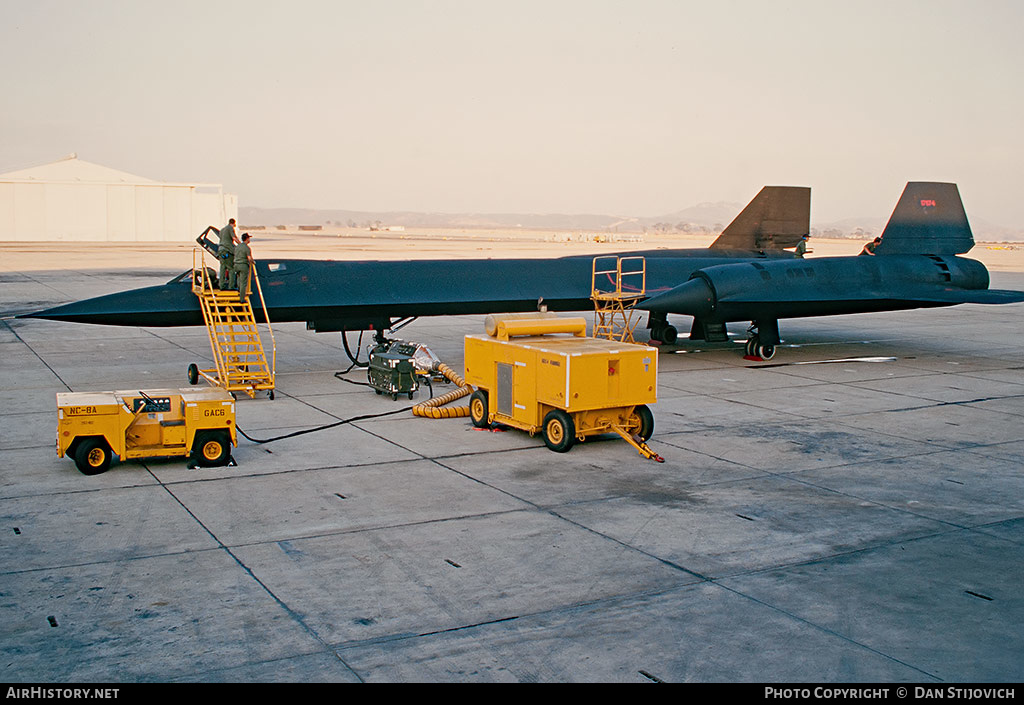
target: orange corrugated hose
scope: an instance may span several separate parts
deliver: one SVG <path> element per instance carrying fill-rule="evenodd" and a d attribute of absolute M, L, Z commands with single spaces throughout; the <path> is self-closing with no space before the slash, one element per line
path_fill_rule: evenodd
<path fill-rule="evenodd" d="M 444 363 L 439 363 L 436 370 L 459 388 L 440 396 L 415 405 L 412 409 L 413 415 L 435 419 L 465 417 L 470 415 L 469 406 L 464 406 L 448 408 L 442 408 L 447 404 L 473 393 L 473 387 L 467 384 L 465 380 Z"/>

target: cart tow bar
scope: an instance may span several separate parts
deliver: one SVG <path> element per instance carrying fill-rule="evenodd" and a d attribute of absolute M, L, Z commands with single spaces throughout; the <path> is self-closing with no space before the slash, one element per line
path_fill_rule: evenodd
<path fill-rule="evenodd" d="M 638 450 L 639 453 L 646 458 L 661 463 L 665 462 L 664 458 L 656 453 L 638 436 L 633 436 L 620 427 L 613 424 L 611 427 L 613 431 L 619 435 L 631 445 Z"/>

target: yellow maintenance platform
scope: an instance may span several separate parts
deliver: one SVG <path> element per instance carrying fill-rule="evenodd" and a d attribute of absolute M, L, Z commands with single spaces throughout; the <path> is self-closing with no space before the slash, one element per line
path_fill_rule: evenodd
<path fill-rule="evenodd" d="M 640 319 L 634 316 L 634 308 L 646 295 L 646 259 L 641 256 L 622 257 L 610 255 L 595 257 L 592 264 L 591 297 L 595 310 L 593 337 L 629 343 L 634 343 L 634 331 Z"/>
<path fill-rule="evenodd" d="M 470 417 L 477 428 L 499 423 L 533 433 L 542 432 L 547 446 L 557 452 L 567 452 L 574 443 L 589 436 L 613 432 L 621 436 L 647 458 L 663 460 L 645 444 L 654 431 L 654 417 L 647 405 L 657 402 L 657 352 L 653 347 L 586 337 L 585 319 L 535 315 L 488 316 L 487 335 L 470 335 L 465 338 L 465 381 L 477 388 L 470 400 Z"/>
<path fill-rule="evenodd" d="M 276 374 L 276 346 L 260 284 L 254 268 L 250 275 L 255 286 L 249 286 L 250 296 L 243 301 L 237 291 L 221 290 L 213 285 L 214 277 L 211 269 L 202 267 L 203 253 L 196 247 L 193 256 L 192 290 L 199 300 L 208 333 L 215 367 L 211 369 L 201 369 L 193 363 L 188 367 L 188 382 L 196 385 L 200 377 L 230 392 L 242 391 L 254 398 L 257 391 L 266 391 L 273 400 Z M 251 302 L 252 297 L 258 298 L 264 314 L 271 345 L 271 353 L 268 358 L 257 326 Z"/>
<path fill-rule="evenodd" d="M 237 442 L 234 398 L 225 390 L 209 388 L 186 388 L 142 391 L 78 392 L 56 394 L 58 420 L 56 449 L 59 457 L 71 456 L 82 473 L 92 475 L 107 471 L 114 454 L 123 460 L 159 457 L 191 456 L 193 462 L 202 466 L 227 465 L 230 461 L 230 450 Z"/>

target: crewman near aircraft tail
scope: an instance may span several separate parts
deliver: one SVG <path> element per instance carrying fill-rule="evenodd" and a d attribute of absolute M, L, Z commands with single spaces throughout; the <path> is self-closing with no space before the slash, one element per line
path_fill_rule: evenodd
<path fill-rule="evenodd" d="M 868 255 L 875 256 L 875 250 L 881 242 L 881 237 L 875 237 L 874 240 L 865 244 L 862 250 L 859 254 L 862 255 Z"/>
<path fill-rule="evenodd" d="M 799 242 L 796 246 L 794 251 L 798 257 L 803 258 L 805 254 L 809 251 L 807 247 L 808 242 L 809 238 L 809 234 L 804 234 Z"/>
<path fill-rule="evenodd" d="M 249 293 L 249 282 L 251 269 L 254 265 L 254 262 L 249 244 L 251 237 L 249 233 L 243 233 L 241 242 L 234 247 L 234 273 L 237 283 L 240 299 L 245 300 Z"/>
<path fill-rule="evenodd" d="M 235 219 L 231 218 L 226 226 L 218 231 L 219 243 L 217 254 L 219 262 L 219 284 L 221 290 L 232 290 L 236 288 L 236 279 L 234 265 L 234 256 L 237 240 L 235 232 Z"/>

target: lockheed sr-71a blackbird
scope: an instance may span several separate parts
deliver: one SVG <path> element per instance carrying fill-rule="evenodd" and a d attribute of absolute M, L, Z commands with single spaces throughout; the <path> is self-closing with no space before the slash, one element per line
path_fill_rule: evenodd
<path fill-rule="evenodd" d="M 770 360 L 779 341 L 779 319 L 946 306 L 967 303 L 999 304 L 1024 301 L 1024 292 L 989 289 L 989 273 L 982 263 L 961 256 L 975 245 L 956 184 L 911 181 L 907 185 L 872 256 L 802 258 L 783 248 L 794 247 L 809 230 L 810 188 L 798 187 L 765 187 L 707 249 L 657 250 L 624 253 L 646 258 L 646 297 L 637 307 L 649 311 L 647 326 L 654 340 L 674 344 L 678 333 L 668 320 L 669 313 L 693 317 L 690 340 L 727 341 L 726 322 L 751 321 L 747 354 Z M 256 261 L 270 322 L 304 321 L 315 331 L 385 331 L 412 317 L 450 314 L 484 314 L 535 310 L 540 299 L 552 311 L 577 311 L 591 308 L 592 255 L 559 258 L 408 261 L 332 261 L 273 259 Z M 191 289 L 192 270 L 166 284 L 103 296 L 32 313 L 28 317 L 97 324 L 139 326 L 203 326 L 200 304 Z"/>

